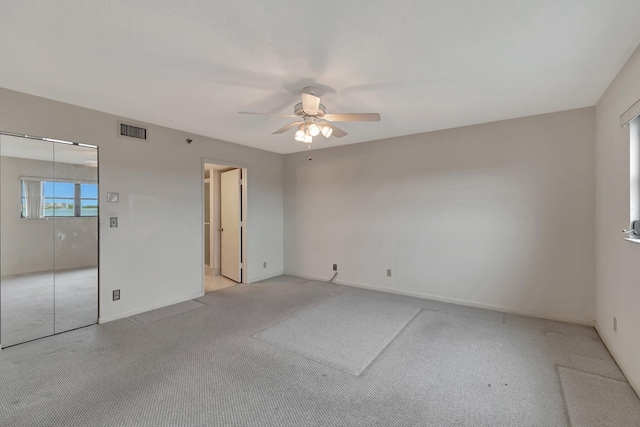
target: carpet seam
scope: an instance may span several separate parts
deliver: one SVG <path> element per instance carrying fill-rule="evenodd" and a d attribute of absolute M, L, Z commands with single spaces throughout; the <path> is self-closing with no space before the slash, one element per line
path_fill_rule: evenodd
<path fill-rule="evenodd" d="M 259 330 L 259 331 L 252 334 L 249 337 L 257 339 L 263 342 L 267 342 L 260 339 L 255 336 L 269 329 L 287 321 L 296 316 L 310 310 L 315 307 L 339 296 L 344 294 L 339 293 L 338 295 L 332 295 L 327 298 L 322 300 L 317 303 L 310 306 L 305 307 L 305 309 L 296 312 L 287 318 L 282 320 L 275 323 L 270 324 L 263 329 Z"/>
<path fill-rule="evenodd" d="M 386 345 L 376 355 L 358 374 L 348 371 L 343 368 L 333 365 L 329 362 L 321 361 L 297 352 L 275 343 L 264 340 L 257 336 L 271 328 L 287 321 L 298 315 L 310 310 L 315 307 L 337 297 L 342 295 L 355 296 L 351 294 L 347 294 L 339 292 L 338 295 L 333 296 L 322 301 L 310 307 L 306 310 L 296 313 L 289 317 L 275 324 L 271 325 L 260 331 L 250 336 L 250 337 L 268 345 L 271 345 L 286 351 L 291 354 L 297 355 L 314 362 L 322 364 L 357 377 L 360 377 L 377 359 L 387 348 L 423 310 L 428 310 L 423 307 L 410 305 L 405 306 L 413 307 L 418 309 L 415 313 L 399 331 L 394 334 Z M 369 298 L 370 300 L 374 300 L 376 298 Z M 397 303 L 393 304 L 404 305 Z"/>
<path fill-rule="evenodd" d="M 591 372 L 585 371 L 578 369 L 562 365 L 556 364 L 556 368 L 561 368 L 569 370 L 576 372 L 585 374 L 610 380 L 619 382 L 625 384 L 630 384 L 625 380 L 621 380 L 603 375 L 598 374 Z"/>
<path fill-rule="evenodd" d="M 324 365 L 337 370 L 356 377 L 360 376 L 359 374 L 355 374 L 342 368 L 327 362 L 311 358 L 312 357 L 296 352 L 292 351 L 291 349 L 287 348 L 275 343 L 265 341 L 260 338 L 252 336 L 251 338 L 253 338 L 259 341 L 264 344 L 283 350 L 290 354 L 301 357 L 310 361 Z"/>
<path fill-rule="evenodd" d="M 258 337 L 254 336 L 249 337 L 255 339 L 263 343 L 280 349 L 288 352 L 288 353 L 300 356 L 306 359 L 332 368 L 356 377 L 360 377 L 378 358 L 389 346 L 423 310 L 421 307 L 407 322 L 389 341 L 372 360 L 368 363 L 366 367 L 356 374 L 352 372 L 328 362 L 322 361 L 300 353 L 293 351 L 289 348 L 284 347 L 276 343 L 266 341 Z M 263 331 L 255 334 L 255 336 Z"/>
<path fill-rule="evenodd" d="M 563 386 L 560 374 L 559 369 L 560 366 L 556 364 L 555 367 L 557 381 L 560 387 L 561 395 L 563 403 L 564 413 L 566 419 L 570 427 L 574 427 L 571 421 L 571 419 L 567 402 L 565 394 L 564 386 Z"/>
<path fill-rule="evenodd" d="M 140 322 L 131 318 L 135 316 L 126 318 L 131 320 L 132 322 L 137 323 L 141 326 L 154 323 L 160 321 L 170 319 L 184 314 L 193 311 L 201 309 L 205 306 L 208 306 L 208 304 L 203 303 L 194 299 L 185 301 L 183 302 L 191 301 L 195 302 L 201 305 L 201 307 L 198 307 L 178 313 L 172 315 L 147 322 Z M 150 311 L 138 314 L 140 315 L 144 314 L 148 314 L 149 312 L 154 310 L 150 310 Z M 155 310 L 160 310 L 171 306 L 167 306 Z"/>
<path fill-rule="evenodd" d="M 124 319 L 138 326 L 140 326 L 143 324 L 130 317 L 128 317 Z"/>
<path fill-rule="evenodd" d="M 562 388 L 562 396 L 569 415 L 570 423 L 572 414 L 576 419 L 576 423 L 571 427 L 608 425 L 625 426 L 637 426 L 638 418 L 637 406 L 638 400 L 634 390 L 628 382 L 581 370 L 560 365 L 556 365 L 556 370 L 560 379 L 560 384 Z M 608 384 L 614 388 L 613 393 L 623 393 L 617 397 L 626 399 L 627 393 L 633 402 L 627 401 L 623 412 L 610 411 L 608 405 L 606 410 L 599 401 L 591 400 L 591 396 L 580 396 L 580 392 L 586 390 L 586 387 L 593 386 L 597 388 L 598 384 Z M 579 385 L 578 396 L 583 398 L 577 401 L 575 394 L 572 400 L 571 411 L 567 401 L 567 395 L 573 395 L 580 378 L 588 383 Z M 585 404 L 599 406 L 599 412 L 595 412 L 589 407 L 580 407 Z M 565 391 L 565 383 L 563 379 L 567 382 L 568 390 Z M 632 412 L 636 412 L 630 418 L 629 414 Z M 584 416 L 585 410 L 588 415 Z M 616 404 L 610 401 L 609 404 Z M 564 374 L 560 375 L 563 370 Z"/>
<path fill-rule="evenodd" d="M 414 304 L 408 304 L 404 302 L 388 301 L 387 302 L 419 308 L 423 310 L 427 310 L 437 312 L 445 312 L 437 308 L 430 308 L 422 306 L 418 303 Z M 356 296 L 372 300 L 376 300 L 380 298 L 372 296 L 366 295 L 362 295 L 359 293 L 354 293 L 335 290 L 337 292 L 343 295 Z M 337 283 L 323 281 L 317 280 L 309 280 L 301 284 L 306 284 L 312 282 L 334 285 L 350 287 L 349 285 L 344 285 Z M 413 297 L 399 294 L 386 293 L 382 291 L 376 290 L 371 290 L 364 288 L 356 288 L 358 289 L 362 289 L 373 292 L 382 293 L 386 295 L 392 295 L 404 297 L 409 298 L 417 298 Z"/>
<path fill-rule="evenodd" d="M 396 340 L 401 333 L 406 329 L 408 325 L 412 323 L 415 318 L 424 310 L 421 307 L 409 320 L 393 337 L 380 351 L 371 361 L 357 376 L 359 376 L 369 369 L 380 356 L 391 344 L 392 342 Z"/>

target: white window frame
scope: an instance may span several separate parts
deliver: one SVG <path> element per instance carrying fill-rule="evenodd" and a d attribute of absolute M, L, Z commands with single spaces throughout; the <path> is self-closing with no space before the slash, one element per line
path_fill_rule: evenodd
<path fill-rule="evenodd" d="M 629 181 L 630 185 L 629 202 L 629 229 L 632 229 L 634 221 L 640 221 L 640 100 L 621 115 L 621 126 L 629 128 L 629 152 L 630 156 Z M 625 232 L 625 240 L 640 243 L 640 236 L 633 232 Z"/>

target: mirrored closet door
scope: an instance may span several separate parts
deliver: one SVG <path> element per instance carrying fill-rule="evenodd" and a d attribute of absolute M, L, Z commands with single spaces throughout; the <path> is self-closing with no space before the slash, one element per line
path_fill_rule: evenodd
<path fill-rule="evenodd" d="M 5 347 L 96 323 L 98 316 L 98 168 L 97 147 L 4 134 L 0 134 L 0 346 Z"/>

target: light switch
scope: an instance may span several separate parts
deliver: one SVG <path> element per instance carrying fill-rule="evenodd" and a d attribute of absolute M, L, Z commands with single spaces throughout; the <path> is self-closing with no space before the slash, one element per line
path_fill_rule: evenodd
<path fill-rule="evenodd" d="M 107 202 L 110 203 L 118 203 L 119 201 L 119 193 L 115 192 L 108 192 L 107 195 Z"/>
<path fill-rule="evenodd" d="M 110 217 L 110 228 L 117 228 L 118 226 L 118 218 L 116 217 Z"/>

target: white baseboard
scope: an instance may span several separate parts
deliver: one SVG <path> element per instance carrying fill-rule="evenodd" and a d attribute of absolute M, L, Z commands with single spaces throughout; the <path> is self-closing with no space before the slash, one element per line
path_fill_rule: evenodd
<path fill-rule="evenodd" d="M 459 299 L 444 297 L 423 293 L 393 289 L 355 282 L 345 281 L 337 279 L 332 282 L 336 284 L 378 291 L 400 295 L 432 300 L 466 306 L 502 312 L 512 314 L 577 324 L 594 327 L 594 320 L 564 315 L 558 315 L 545 313 L 524 311 L 511 308 Z M 292 275 L 311 280 L 328 282 L 329 278 L 322 278 L 310 276 Z"/>
<path fill-rule="evenodd" d="M 595 328 L 598 334 L 612 356 L 625 377 L 632 388 L 640 399 L 640 389 L 639 385 L 635 382 L 634 378 L 630 375 L 630 371 L 625 364 L 623 360 L 613 347 L 610 342 L 606 337 L 606 335 L 601 332 L 599 324 L 595 321 Z"/>
<path fill-rule="evenodd" d="M 283 270 L 275 273 L 269 274 L 262 276 L 255 277 L 248 279 L 248 283 L 253 283 L 268 279 L 279 276 L 283 275 L 284 274 Z"/>
<path fill-rule="evenodd" d="M 164 302 L 143 308 L 133 310 L 126 312 L 98 318 L 98 323 L 101 324 L 128 317 L 149 311 L 160 308 L 183 302 L 195 299 L 203 296 L 205 292 L 201 291 L 192 295 L 192 296 L 171 301 Z"/>

